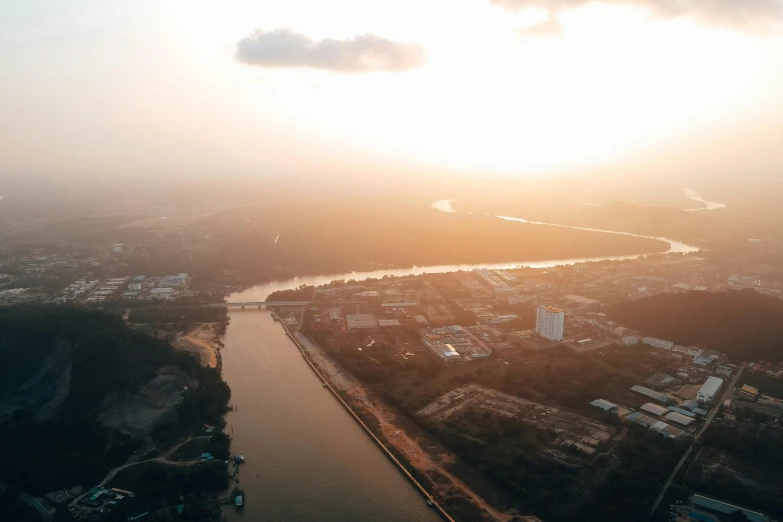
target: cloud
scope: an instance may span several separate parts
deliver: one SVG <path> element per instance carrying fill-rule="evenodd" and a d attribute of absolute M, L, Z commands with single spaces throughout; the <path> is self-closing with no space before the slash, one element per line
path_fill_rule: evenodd
<path fill-rule="evenodd" d="M 750 28 L 768 28 L 783 22 L 783 0 L 612 0 L 604 2 L 646 8 L 662 18 L 694 17 L 708 23 Z M 549 10 L 551 15 L 563 9 L 575 8 L 598 2 L 600 0 L 490 0 L 490 3 L 510 9 L 541 8 Z"/>
<path fill-rule="evenodd" d="M 529 36 L 534 37 L 549 37 L 558 35 L 562 29 L 562 25 L 558 18 L 556 12 L 550 11 L 549 16 L 544 20 L 534 25 L 525 28 L 520 31 L 520 35 L 525 37 Z"/>
<path fill-rule="evenodd" d="M 424 61 L 424 50 L 416 44 L 392 41 L 372 34 L 362 35 L 347 40 L 327 39 L 315 41 L 305 35 L 294 33 L 291 29 L 283 28 L 269 31 L 258 30 L 238 42 L 235 52 L 235 60 L 245 64 L 273 68 L 297 68 L 301 67 L 330 70 L 343 73 L 354 73 L 376 71 L 403 71 L 419 67 Z"/>

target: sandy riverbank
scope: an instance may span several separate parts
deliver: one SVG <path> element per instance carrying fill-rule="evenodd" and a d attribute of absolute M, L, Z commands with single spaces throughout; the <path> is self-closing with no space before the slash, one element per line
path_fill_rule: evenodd
<path fill-rule="evenodd" d="M 295 333 L 296 339 L 307 351 L 311 359 L 334 388 L 347 395 L 353 409 L 364 415 L 371 415 L 377 422 L 383 438 L 418 471 L 429 478 L 433 487 L 433 496 L 443 500 L 453 499 L 458 497 L 470 503 L 482 512 L 484 521 L 509 521 L 513 519 L 522 522 L 540 522 L 537 518 L 528 516 L 522 517 L 513 512 L 502 512 L 491 505 L 447 469 L 448 465 L 454 462 L 455 456 L 444 448 L 429 443 L 424 448 L 417 438 L 404 430 L 397 414 L 381 400 L 369 391 L 357 380 L 325 354 L 322 349 L 301 333 Z"/>
<path fill-rule="evenodd" d="M 180 335 L 177 339 L 177 343 L 179 347 L 187 351 L 198 355 L 202 366 L 212 368 L 217 367 L 219 352 L 221 346 L 220 335 L 217 333 L 218 323 L 204 323 L 194 328 L 184 335 Z"/>

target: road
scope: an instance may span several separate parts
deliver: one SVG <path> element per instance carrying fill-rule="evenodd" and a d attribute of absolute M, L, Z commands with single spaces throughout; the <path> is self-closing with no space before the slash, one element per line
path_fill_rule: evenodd
<path fill-rule="evenodd" d="M 201 439 L 208 439 L 212 436 L 197 436 L 188 438 L 171 448 L 164 454 L 153 458 L 124 464 L 111 470 L 99 485 L 102 487 L 106 484 L 121 471 L 130 467 L 149 462 L 159 462 L 167 465 L 180 466 L 187 466 L 205 462 L 202 458 L 185 461 L 173 461 L 168 458 L 182 446 L 191 441 Z"/>
<path fill-rule="evenodd" d="M 731 396 L 731 393 L 748 363 L 744 363 L 736 373 L 720 398 L 716 405 L 709 414 L 701 428 L 694 437 L 693 441 L 671 473 L 652 507 L 648 517 L 648 521 L 650 520 L 658 508 L 670 486 L 684 464 L 692 452 L 696 443 L 709 426 L 717 414 L 724 401 Z"/>
<path fill-rule="evenodd" d="M 157 462 L 168 465 L 181 466 L 188 466 L 206 462 L 202 459 L 197 459 L 185 461 L 175 461 L 169 460 L 169 457 L 182 446 L 191 441 L 201 439 L 207 439 L 212 436 L 196 436 L 194 437 L 189 437 L 183 441 L 169 449 L 166 453 L 154 458 L 139 461 L 131 462 L 121 465 L 112 469 L 100 483 L 99 486 L 103 487 L 120 472 L 130 467 L 149 462 Z M 85 493 L 71 500 L 69 506 L 75 505 L 88 494 Z"/>

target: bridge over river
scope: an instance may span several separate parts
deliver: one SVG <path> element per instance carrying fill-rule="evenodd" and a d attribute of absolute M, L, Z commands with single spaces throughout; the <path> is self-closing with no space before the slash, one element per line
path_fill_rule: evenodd
<path fill-rule="evenodd" d="M 340 307 L 349 305 L 370 304 L 378 304 L 367 300 L 337 301 L 338 302 L 318 301 L 314 301 L 252 301 L 230 302 L 206 303 L 197 305 L 179 304 L 168 304 L 167 307 L 187 307 L 191 306 L 212 307 L 223 307 L 227 308 L 246 307 L 280 307 L 291 306 L 291 307 L 312 305 Z M 383 303 L 382 306 L 393 306 L 395 303 Z M 404 303 L 409 305 L 411 303 Z"/>
<path fill-rule="evenodd" d="M 306 306 L 312 304 L 314 301 L 250 301 L 246 302 L 234 302 L 212 303 L 202 305 L 209 307 L 253 307 L 255 306 L 260 307 L 269 306 L 273 307 L 292 306 Z"/>

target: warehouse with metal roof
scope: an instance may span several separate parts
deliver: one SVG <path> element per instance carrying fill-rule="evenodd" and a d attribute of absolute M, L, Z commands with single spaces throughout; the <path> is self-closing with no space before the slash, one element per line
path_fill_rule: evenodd
<path fill-rule="evenodd" d="M 696 413 L 688 410 L 673 406 L 669 406 L 668 409 L 669 411 L 678 413 L 691 418 L 696 418 Z"/>
<path fill-rule="evenodd" d="M 610 402 L 604 399 L 597 399 L 589 403 L 593 406 L 601 409 L 605 411 L 613 411 L 619 407 L 615 404 Z"/>
<path fill-rule="evenodd" d="M 742 512 L 749 522 L 768 522 L 771 520 L 761 513 L 753 511 L 731 504 L 697 494 L 694 494 L 690 502 L 695 506 L 706 510 L 728 515 L 736 511 Z"/>
<path fill-rule="evenodd" d="M 666 404 L 672 401 L 668 396 L 645 387 L 637 385 L 631 387 L 631 390 L 651 398 L 661 403 Z"/>
<path fill-rule="evenodd" d="M 675 423 L 683 426 L 687 426 L 695 422 L 695 419 L 676 412 L 670 412 L 665 415 L 665 419 L 671 421 Z"/>
<path fill-rule="evenodd" d="M 723 385 L 723 379 L 711 375 L 702 386 L 697 393 L 697 401 L 704 403 L 711 403 Z"/>
<path fill-rule="evenodd" d="M 375 328 L 378 326 L 377 322 L 375 318 L 372 314 L 350 314 L 346 316 L 347 326 L 349 330 L 358 329 L 368 329 Z"/>
<path fill-rule="evenodd" d="M 666 414 L 669 411 L 665 407 L 651 403 L 646 403 L 640 408 L 644 411 L 650 413 L 654 415 L 659 416 Z"/>

